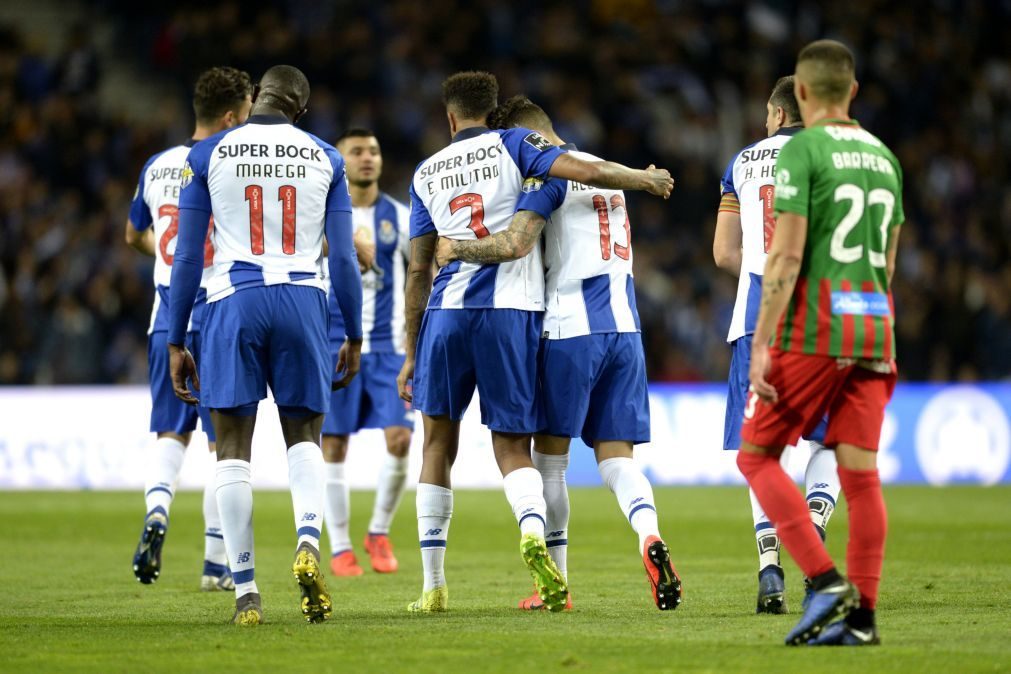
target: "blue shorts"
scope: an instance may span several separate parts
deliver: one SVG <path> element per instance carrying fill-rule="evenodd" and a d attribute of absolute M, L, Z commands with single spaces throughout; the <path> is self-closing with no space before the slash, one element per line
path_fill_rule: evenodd
<path fill-rule="evenodd" d="M 724 450 L 738 450 L 741 443 L 741 428 L 750 385 L 750 360 L 752 345 L 752 334 L 741 337 L 731 343 L 732 356 L 730 366 L 724 435 Z M 806 439 L 823 443 L 827 427 L 827 418 L 823 418 Z"/>
<path fill-rule="evenodd" d="M 538 312 L 509 309 L 427 309 L 423 317 L 418 339 L 413 389 L 414 407 L 429 416 L 448 416 L 455 421 L 462 418 L 472 398 L 476 386 L 480 398 L 481 420 L 490 430 L 507 433 L 527 434 L 539 431 L 542 423 L 537 382 L 537 355 L 543 316 Z"/>
<path fill-rule="evenodd" d="M 208 304 L 204 320 L 200 372 L 201 386 L 201 405 L 212 409 L 233 408 L 256 403 L 265 398 L 269 386 L 278 407 L 303 408 L 322 415 L 329 406 L 331 359 L 328 338 L 328 317 L 325 292 L 315 287 L 280 284 L 243 289 L 223 299 Z"/>
<path fill-rule="evenodd" d="M 650 421 L 648 389 L 643 348 L 640 333 L 602 333 L 562 339 L 542 341 L 540 360 L 540 377 L 546 424 L 543 430 L 552 436 L 579 437 L 591 448 L 596 441 L 616 440 L 641 443 L 650 441 Z"/>
<path fill-rule="evenodd" d="M 329 409 L 324 420 L 322 435 L 349 435 L 365 428 L 385 428 L 399 426 L 414 429 L 414 417 L 410 405 L 399 397 L 396 381 L 405 360 L 404 354 L 390 353 L 366 353 L 361 356 L 360 371 L 347 387 L 331 392 Z M 335 352 L 332 359 L 335 371 L 338 356 Z"/>
<path fill-rule="evenodd" d="M 171 432 L 179 435 L 195 431 L 198 415 L 209 442 L 216 442 L 215 433 L 208 409 L 185 403 L 176 397 L 173 390 L 169 370 L 169 358 L 167 348 L 167 331 L 156 331 L 149 336 L 148 351 L 149 374 L 152 402 L 150 430 L 157 433 Z M 187 336 L 186 344 L 199 366 L 200 356 L 200 332 L 189 332 Z"/>

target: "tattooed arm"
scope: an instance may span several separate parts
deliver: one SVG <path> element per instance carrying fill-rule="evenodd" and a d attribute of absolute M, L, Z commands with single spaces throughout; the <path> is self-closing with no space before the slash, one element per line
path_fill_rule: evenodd
<path fill-rule="evenodd" d="M 400 374 L 397 379 L 399 396 L 410 403 L 413 394 L 408 389 L 408 382 L 413 378 L 417 341 L 422 319 L 431 291 L 433 278 L 432 265 L 437 234 L 433 231 L 411 239 L 405 294 L 406 358 Z"/>
<path fill-rule="evenodd" d="M 464 241 L 440 238 L 436 250 L 436 260 L 440 268 L 455 260 L 483 264 L 506 262 L 519 259 L 530 253 L 536 245 L 546 221 L 543 216 L 533 211 L 521 210 L 515 214 L 508 229 L 480 239 Z"/>
<path fill-rule="evenodd" d="M 577 158 L 569 154 L 563 154 L 556 159 L 549 170 L 549 176 L 570 180 L 587 185 L 610 189 L 642 190 L 665 199 L 669 198 L 675 182 L 666 169 L 657 169 L 653 164 L 643 170 L 632 169 L 618 163 L 607 161 L 588 161 Z"/>
<path fill-rule="evenodd" d="M 788 212 L 778 214 L 776 228 L 763 276 L 761 304 L 753 338 L 750 372 L 751 387 L 764 401 L 775 402 L 778 398 L 778 391 L 765 380 L 771 366 L 769 343 L 793 293 L 801 266 L 807 233 L 808 218 Z"/>

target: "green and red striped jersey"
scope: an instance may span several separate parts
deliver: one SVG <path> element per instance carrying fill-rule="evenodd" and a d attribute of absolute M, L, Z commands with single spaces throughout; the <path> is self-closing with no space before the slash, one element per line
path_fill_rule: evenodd
<path fill-rule="evenodd" d="M 902 204 L 902 172 L 896 157 L 880 140 L 851 120 L 825 120 L 801 132 L 781 149 L 776 166 L 775 211 L 795 213 L 808 218 L 808 230 L 800 273 L 793 294 L 778 327 L 773 344 L 783 350 L 811 354 L 881 360 L 895 359 L 893 320 L 894 314 L 886 271 L 886 253 L 890 239 L 905 219 Z"/>

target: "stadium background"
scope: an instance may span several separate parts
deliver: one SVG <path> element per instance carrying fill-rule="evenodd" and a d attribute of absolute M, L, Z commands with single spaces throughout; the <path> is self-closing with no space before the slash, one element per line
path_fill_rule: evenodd
<path fill-rule="evenodd" d="M 458 69 L 487 69 L 499 75 L 502 96 L 525 92 L 551 112 L 562 137 L 598 154 L 637 167 L 653 162 L 671 170 L 678 182 L 670 202 L 629 194 L 635 244 L 636 283 L 651 382 L 674 382 L 673 388 L 654 387 L 653 397 L 677 412 L 660 434 L 680 451 L 718 455 L 722 387 L 693 385 L 725 379 L 729 352 L 724 342 L 737 281 L 715 267 L 711 252 L 720 174 L 738 149 L 764 135 L 764 104 L 774 79 L 789 72 L 799 46 L 819 36 L 839 37 L 855 48 L 861 90 L 852 113 L 897 152 L 905 171 L 905 213 L 895 290 L 900 371 L 903 381 L 943 383 L 1006 382 L 1011 376 L 1011 189 L 1011 8 L 1006 3 L 935 1 L 916 4 L 853 0 L 847 3 L 601 0 L 547 3 L 450 0 L 322 3 L 311 1 L 173 3 L 151 13 L 144 3 L 109 0 L 91 2 L 7 2 L 0 10 L 0 381 L 4 422 L 0 455 L 0 486 L 129 486 L 136 480 L 88 482 L 85 458 L 96 453 L 103 465 L 120 465 L 146 443 L 146 330 L 152 298 L 151 263 L 121 242 L 123 227 L 139 170 L 147 156 L 190 135 L 190 90 L 197 73 L 211 65 L 232 64 L 258 77 L 267 66 L 284 61 L 304 68 L 314 88 L 304 128 L 330 140 L 350 125 L 374 128 L 384 149 L 383 189 L 402 200 L 414 165 L 449 140 L 439 91 L 442 78 Z M 899 456 L 920 468 L 902 481 L 929 480 L 922 452 L 937 453 L 943 482 L 1008 480 L 1011 391 L 1007 384 L 981 389 L 900 389 L 893 411 Z M 75 407 L 106 409 L 125 394 L 136 409 L 128 418 L 86 415 L 62 437 L 44 426 L 53 400 Z M 926 451 L 915 442 L 921 427 L 972 429 L 984 447 L 974 463 L 940 432 Z M 924 417 L 929 391 L 955 391 L 940 408 L 963 427 Z M 737 477 L 730 461 L 719 479 L 685 473 L 667 481 L 719 481 Z M 63 384 L 129 386 L 95 389 L 48 389 Z M 595 481 L 595 470 L 576 461 L 572 472 Z"/>

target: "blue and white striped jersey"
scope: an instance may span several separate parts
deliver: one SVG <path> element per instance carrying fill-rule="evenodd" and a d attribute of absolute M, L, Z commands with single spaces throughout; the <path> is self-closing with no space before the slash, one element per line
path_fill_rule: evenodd
<path fill-rule="evenodd" d="M 528 180 L 518 201 L 517 210 L 533 210 L 545 216 L 546 311 L 544 319 L 544 336 L 550 339 L 562 339 L 591 334 L 633 332 L 641 331 L 633 285 L 631 233 L 623 192 L 593 187 L 574 182 L 551 178 L 545 182 Z M 573 144 L 562 148 L 571 151 L 574 157 L 588 161 L 602 161 L 597 157 L 577 150 Z"/>
<path fill-rule="evenodd" d="M 377 247 L 374 266 L 362 274 L 363 298 L 362 314 L 363 338 L 362 353 L 405 353 L 405 283 L 406 263 L 409 253 L 409 210 L 404 204 L 381 192 L 379 198 L 372 206 L 352 208 L 352 218 L 355 231 L 365 228 Z M 343 320 L 335 298 L 331 293 L 329 299 L 330 341 L 343 341 L 345 333 Z"/>
<path fill-rule="evenodd" d="M 739 204 L 742 233 L 742 262 L 737 295 L 727 341 L 732 342 L 743 336 L 754 333 L 761 299 L 762 278 L 775 224 L 774 201 L 775 167 L 779 151 L 800 128 L 789 127 L 781 129 L 774 135 L 750 145 L 737 154 L 729 164 L 721 181 L 721 193 L 725 201 L 731 194 Z"/>
<path fill-rule="evenodd" d="M 193 146 L 183 173 L 180 207 L 212 211 L 215 224 L 210 236 L 214 258 L 207 284 L 207 303 L 218 301 L 244 288 L 284 284 L 305 285 L 327 290 L 322 276 L 324 224 L 327 211 L 351 211 L 342 157 L 332 146 L 278 117 L 255 115 L 242 125 L 218 134 Z"/>
<path fill-rule="evenodd" d="M 459 240 L 473 240 L 506 229 L 510 224 L 524 179 L 545 178 L 552 164 L 564 152 L 530 129 L 489 130 L 483 126 L 459 131 L 450 145 L 417 166 L 411 188 L 411 238 L 435 231 L 441 236 Z M 433 309 L 507 308 L 541 312 L 544 307 L 544 275 L 540 249 L 536 249 L 522 259 L 506 263 L 484 265 L 455 261 L 440 270 L 434 281 L 428 307 Z"/>
<path fill-rule="evenodd" d="M 170 148 L 154 155 L 146 162 L 141 172 L 129 214 L 130 222 L 137 231 L 144 231 L 150 227 L 154 228 L 155 256 L 153 277 L 156 290 L 148 334 L 168 329 L 168 291 L 172 265 L 178 233 L 178 210 L 181 176 L 188 154 L 195 141 Z M 199 331 L 206 297 L 205 289 L 213 252 L 208 243 L 205 249 L 204 273 L 191 318 L 190 331 Z"/>

